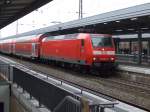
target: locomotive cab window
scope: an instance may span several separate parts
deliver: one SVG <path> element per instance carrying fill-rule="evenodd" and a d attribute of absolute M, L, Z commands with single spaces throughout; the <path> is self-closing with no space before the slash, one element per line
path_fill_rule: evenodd
<path fill-rule="evenodd" d="M 92 41 L 93 47 L 112 47 L 113 46 L 112 42 L 112 38 L 107 36 L 106 37 L 104 36 L 92 36 Z"/>

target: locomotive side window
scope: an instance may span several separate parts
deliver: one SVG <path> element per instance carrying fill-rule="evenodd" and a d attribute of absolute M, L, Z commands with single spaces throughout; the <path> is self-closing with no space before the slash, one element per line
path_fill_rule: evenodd
<path fill-rule="evenodd" d="M 100 37 L 92 36 L 92 41 L 93 47 L 112 47 L 113 45 L 112 46 L 112 41 L 111 37 L 102 37 L 98 36 Z"/>
<path fill-rule="evenodd" d="M 84 39 L 81 39 L 81 46 L 84 47 Z"/>

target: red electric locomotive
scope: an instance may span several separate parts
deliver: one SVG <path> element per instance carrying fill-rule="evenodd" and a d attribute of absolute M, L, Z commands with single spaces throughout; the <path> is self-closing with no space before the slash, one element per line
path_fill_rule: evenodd
<path fill-rule="evenodd" d="M 54 36 L 48 36 L 43 39 L 42 42 L 40 52 L 41 50 L 40 54 L 41 58 L 52 60 L 54 60 L 64 62 L 87 66 L 91 67 L 95 66 L 96 67 L 102 66 L 101 67 L 105 65 L 105 68 L 108 64 L 110 68 L 114 66 L 115 58 L 115 48 L 111 35 L 103 34 L 98 34 L 80 33 L 76 33 L 78 34 L 73 34 Z"/>

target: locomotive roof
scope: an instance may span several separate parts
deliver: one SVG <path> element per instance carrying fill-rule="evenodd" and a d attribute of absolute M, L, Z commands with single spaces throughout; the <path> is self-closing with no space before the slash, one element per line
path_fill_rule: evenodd
<path fill-rule="evenodd" d="M 56 39 L 56 40 L 59 39 L 82 39 L 87 37 L 85 36 L 81 36 L 83 35 L 87 35 L 98 36 L 96 37 L 101 36 L 112 36 L 108 34 L 101 34 L 87 33 L 75 33 L 73 34 L 60 35 L 54 36 L 50 35 L 48 36 L 47 34 L 46 38 L 43 39 L 43 41 L 46 41 Z"/>

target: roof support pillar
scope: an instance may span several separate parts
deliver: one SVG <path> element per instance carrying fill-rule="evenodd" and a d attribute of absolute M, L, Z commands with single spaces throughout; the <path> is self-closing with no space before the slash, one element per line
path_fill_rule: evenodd
<path fill-rule="evenodd" d="M 116 51 L 117 55 L 119 52 L 119 41 L 117 40 L 114 41 Z"/>
<path fill-rule="evenodd" d="M 131 54 L 132 50 L 132 41 L 130 39 L 129 44 L 129 54 Z"/>
<path fill-rule="evenodd" d="M 142 33 L 140 29 L 138 31 L 138 52 L 139 50 L 138 55 L 138 64 L 141 64 L 142 60 Z"/>
<path fill-rule="evenodd" d="M 118 40 L 115 46 L 116 46 L 116 53 L 119 54 L 119 42 Z"/>
<path fill-rule="evenodd" d="M 147 55 L 150 56 L 150 39 L 148 42 L 148 46 Z"/>
<path fill-rule="evenodd" d="M 79 0 L 79 19 L 82 19 L 83 15 L 83 1 L 81 0 Z"/>

